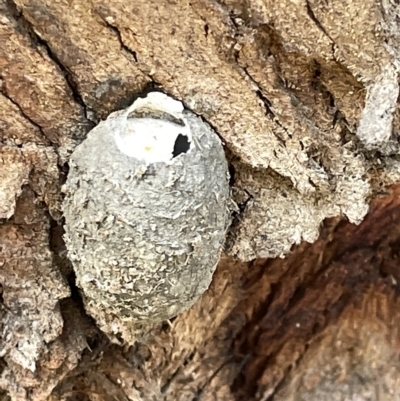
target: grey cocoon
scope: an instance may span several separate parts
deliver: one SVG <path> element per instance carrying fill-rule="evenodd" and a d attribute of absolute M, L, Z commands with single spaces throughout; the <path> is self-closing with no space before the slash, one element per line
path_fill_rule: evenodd
<path fill-rule="evenodd" d="M 155 323 L 172 317 L 189 308 L 208 287 L 217 264 L 230 220 L 230 197 L 228 167 L 220 139 L 207 124 L 176 101 L 163 94 L 153 92 L 143 99 L 139 99 L 126 111 L 115 113 L 92 130 L 71 156 L 69 174 L 65 189 L 64 211 L 67 249 L 76 274 L 77 284 L 82 291 L 86 310 L 95 318 L 100 328 L 113 339 L 120 337 L 129 342 L 134 342 L 133 328 L 137 324 Z M 189 150 L 183 142 L 182 153 L 176 155 L 176 139 L 180 133 L 189 145 Z"/>

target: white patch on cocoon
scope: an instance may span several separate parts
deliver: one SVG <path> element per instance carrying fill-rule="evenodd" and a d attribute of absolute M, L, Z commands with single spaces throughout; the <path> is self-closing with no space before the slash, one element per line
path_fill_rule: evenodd
<path fill-rule="evenodd" d="M 169 164 L 172 162 L 174 146 L 177 138 L 179 134 L 187 136 L 189 142 L 192 142 L 191 132 L 183 114 L 184 107 L 181 102 L 175 100 L 162 93 L 157 92 L 153 92 L 148 94 L 146 98 L 138 98 L 121 118 L 121 123 L 115 133 L 115 140 L 118 147 L 121 152 L 129 156 L 143 161 L 147 164 L 162 162 Z M 181 121 L 185 122 L 185 127 L 171 121 L 155 117 L 147 116 L 143 118 L 128 118 L 129 115 L 136 110 L 144 110 L 150 111 L 154 110 L 156 116 L 158 112 L 163 112 L 168 114 Z"/>

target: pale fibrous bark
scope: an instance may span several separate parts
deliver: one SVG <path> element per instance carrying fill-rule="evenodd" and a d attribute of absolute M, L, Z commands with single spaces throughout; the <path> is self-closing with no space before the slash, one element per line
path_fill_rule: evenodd
<path fill-rule="evenodd" d="M 177 0 L 173 1 L 71 0 L 0 0 L 0 399 L 40 401 L 45 400 L 276 400 L 399 400 L 400 369 L 398 349 L 400 185 L 398 78 L 400 55 L 399 6 L 395 0 L 323 0 Z M 86 309 L 65 244 L 63 203 L 71 156 L 93 128 L 115 111 L 126 109 L 134 100 L 153 91 L 164 92 L 212 128 L 222 141 L 230 172 L 230 191 L 237 208 L 232 208 L 232 223 L 226 236 L 224 251 L 209 288 L 189 310 L 145 330 L 134 344 L 113 344 Z"/>

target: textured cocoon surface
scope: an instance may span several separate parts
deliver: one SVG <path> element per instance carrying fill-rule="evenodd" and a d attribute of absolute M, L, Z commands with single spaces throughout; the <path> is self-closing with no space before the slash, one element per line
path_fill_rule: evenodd
<path fill-rule="evenodd" d="M 153 92 L 143 99 L 139 99 L 126 111 L 114 113 L 92 130 L 82 144 L 77 147 L 70 160 L 70 170 L 65 190 L 64 210 L 67 248 L 76 273 L 77 285 L 82 289 L 86 309 L 96 320 L 101 329 L 114 339 L 118 333 L 128 342 L 134 341 L 133 328 L 136 324 L 155 323 L 172 317 L 191 306 L 208 287 L 217 264 L 229 222 L 230 198 L 228 168 L 221 142 L 209 126 L 191 112 L 184 110 L 182 104 L 161 93 Z"/>

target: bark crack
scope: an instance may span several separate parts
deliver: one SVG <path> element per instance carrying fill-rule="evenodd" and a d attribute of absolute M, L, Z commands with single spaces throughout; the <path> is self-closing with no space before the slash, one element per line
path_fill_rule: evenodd
<path fill-rule="evenodd" d="M 203 393 L 207 387 L 212 381 L 220 372 L 225 366 L 233 361 L 233 357 L 230 357 L 230 358 L 226 360 L 215 369 L 212 373 L 209 378 L 207 378 L 205 383 L 200 388 L 194 396 L 192 401 L 198 401 Z"/>
<path fill-rule="evenodd" d="M 331 42 L 332 43 L 331 48 L 332 55 L 334 59 L 335 61 L 336 59 L 335 54 L 335 50 L 336 44 L 333 38 L 331 37 L 322 24 L 318 19 L 315 14 L 311 7 L 310 0 L 306 0 L 306 10 L 309 17 L 314 23 L 317 27 Z"/>
<path fill-rule="evenodd" d="M 147 73 L 141 68 L 140 69 L 137 53 L 136 51 L 131 49 L 128 45 L 126 45 L 122 37 L 122 35 L 120 31 L 117 26 L 113 25 L 108 21 L 107 21 L 101 13 L 97 9 L 96 12 L 98 16 L 99 16 L 106 26 L 108 28 L 115 33 L 116 37 L 117 37 L 119 42 L 122 49 L 132 56 L 133 60 L 138 64 L 136 66 L 140 72 L 146 76 L 151 82 L 154 85 L 158 85 L 160 84 L 156 81 L 155 81 L 153 77 Z"/>
<path fill-rule="evenodd" d="M 81 106 L 83 110 L 83 114 L 85 118 L 91 125 L 90 130 L 94 127 L 97 122 L 91 119 L 88 112 L 89 108 L 87 104 L 85 103 L 81 94 L 79 93 L 78 86 L 73 77 L 73 74 L 64 66 L 60 60 L 52 50 L 48 43 L 37 35 L 36 34 L 38 43 L 43 46 L 46 51 L 48 56 L 53 62 L 58 67 L 62 74 L 75 102 Z"/>
<path fill-rule="evenodd" d="M 23 118 L 24 118 L 33 126 L 38 129 L 40 133 L 45 141 L 47 146 L 51 146 L 56 149 L 58 145 L 49 138 L 44 131 L 41 126 L 25 113 L 22 107 L 11 97 L 9 95 L 6 90 L 6 89 L 3 85 L 0 89 L 0 93 L 10 101 L 13 105 L 17 107 L 19 111 Z M 1 75 L 0 78 L 1 80 L 5 80 L 4 79 Z"/>
<path fill-rule="evenodd" d="M 278 118 L 275 114 L 271 109 L 272 103 L 265 95 L 260 85 L 252 76 L 249 72 L 247 68 L 242 66 L 240 62 L 240 58 L 239 51 L 235 49 L 238 44 L 238 40 L 237 39 L 240 35 L 239 30 L 240 28 L 237 24 L 233 16 L 230 16 L 231 21 L 237 32 L 235 36 L 235 43 L 233 47 L 234 51 L 234 60 L 236 64 L 250 81 L 255 88 L 255 93 L 261 101 L 264 106 L 265 111 L 267 116 L 283 130 L 289 138 L 292 136 L 286 127 L 280 122 Z M 284 140 L 278 136 L 274 134 L 275 136 L 282 145 L 282 146 L 286 147 L 286 144 Z"/>
<path fill-rule="evenodd" d="M 131 49 L 124 43 L 120 30 L 115 26 L 108 22 L 104 17 L 99 14 L 98 14 L 107 27 L 113 31 L 116 35 L 120 44 L 122 49 L 132 56 L 135 62 L 138 63 L 138 61 L 137 52 Z"/>
<path fill-rule="evenodd" d="M 25 16 L 22 9 L 18 7 L 14 0 L 9 0 L 9 7 L 16 21 L 21 22 L 32 42 L 44 48 L 51 61 L 57 66 L 59 71 L 63 77 L 70 91 L 75 102 L 81 106 L 83 110 L 83 114 L 86 120 L 94 127 L 95 123 L 88 116 L 88 108 L 77 88 L 78 86 L 73 77 L 73 75 L 61 61 L 56 54 L 51 48 L 48 42 L 36 33 L 33 25 Z M 37 54 L 40 54 L 39 50 Z"/>

